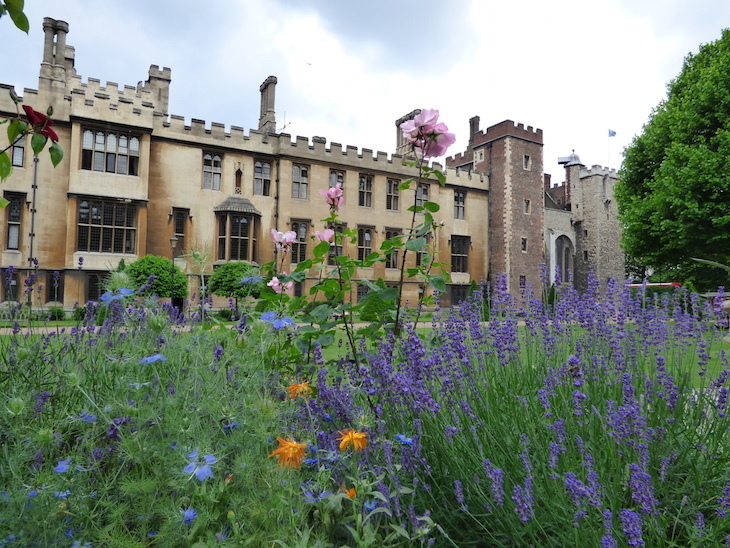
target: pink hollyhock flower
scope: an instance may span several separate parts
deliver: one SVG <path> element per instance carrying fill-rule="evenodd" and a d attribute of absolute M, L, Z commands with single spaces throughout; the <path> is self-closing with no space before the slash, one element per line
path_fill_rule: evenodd
<path fill-rule="evenodd" d="M 336 185 L 326 190 L 320 190 L 319 194 L 325 197 L 325 200 L 332 210 L 338 211 L 339 207 L 344 201 L 343 191 L 342 188 L 342 184 L 338 182 Z"/>
<path fill-rule="evenodd" d="M 291 248 L 291 246 L 297 239 L 297 235 L 295 231 L 290 231 L 283 233 L 271 228 L 272 239 L 276 245 L 278 250 L 286 252 Z"/>
<path fill-rule="evenodd" d="M 315 236 L 317 240 L 332 243 L 334 235 L 334 230 L 328 228 L 321 232 L 319 231 L 315 231 Z"/>
<path fill-rule="evenodd" d="M 409 141 L 410 146 L 417 152 L 423 154 L 424 158 L 440 157 L 445 154 L 449 146 L 455 142 L 456 138 L 453 133 L 448 132 L 448 127 L 443 123 L 438 122 L 439 111 L 434 109 L 424 109 L 412 119 L 401 124 L 400 128 L 404 135 Z"/>
<path fill-rule="evenodd" d="M 293 291 L 294 282 L 292 281 L 283 283 L 275 276 L 266 284 L 270 287 L 278 294 L 289 293 Z M 281 274 L 286 275 L 286 272 Z"/>
<path fill-rule="evenodd" d="M 50 139 L 54 142 L 58 142 L 59 137 L 51 127 L 53 125 L 53 121 L 46 115 L 35 111 L 29 105 L 23 105 L 23 109 L 28 117 L 30 123 L 36 132 Z"/>

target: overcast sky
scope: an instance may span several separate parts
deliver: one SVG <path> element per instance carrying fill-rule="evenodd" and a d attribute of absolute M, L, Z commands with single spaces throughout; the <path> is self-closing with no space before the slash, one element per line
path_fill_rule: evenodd
<path fill-rule="evenodd" d="M 373 0 L 366 2 L 331 0 L 221 0 L 206 2 L 187 0 L 27 0 L 25 9 L 32 26 L 29 37 L 16 30 L 7 18 L 0 19 L 0 44 L 3 54 L 0 82 L 35 90 L 42 53 L 42 17 L 66 20 L 71 28 L 66 42 L 76 48 L 76 69 L 85 81 L 90 77 L 132 86 L 145 79 L 151 63 L 172 68 L 170 114 L 232 125 L 256 129 L 259 115 L 259 86 L 268 75 L 277 75 L 276 105 L 278 129 L 294 135 L 326 137 L 328 141 L 388 152 L 395 148 L 395 120 L 416 108 L 436 108 L 457 139 L 449 154 L 464 150 L 468 137 L 468 119 L 479 114 L 482 129 L 506 119 L 543 129 L 545 170 L 561 182 L 563 174 L 556 157 L 576 152 L 585 164 L 619 167 L 622 151 L 666 94 L 666 84 L 680 72 L 685 55 L 720 37 L 721 29 L 730 25 L 730 3 L 725 0 L 467 0 Z M 608 129 L 617 132 L 609 141 Z"/>

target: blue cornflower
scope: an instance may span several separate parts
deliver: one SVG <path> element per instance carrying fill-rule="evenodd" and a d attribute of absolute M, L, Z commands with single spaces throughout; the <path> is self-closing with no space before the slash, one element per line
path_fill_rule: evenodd
<path fill-rule="evenodd" d="M 251 285 L 257 284 L 263 281 L 263 277 L 260 275 L 253 275 L 244 278 L 238 283 L 243 284 L 253 284 Z"/>
<path fill-rule="evenodd" d="M 29 491 L 27 496 L 30 498 L 31 498 L 35 497 L 38 493 L 38 490 L 34 489 L 35 490 Z"/>
<path fill-rule="evenodd" d="M 80 414 L 79 420 L 83 421 L 90 424 L 95 424 L 97 421 L 97 417 L 93 414 L 89 414 L 86 410 L 82 410 Z"/>
<path fill-rule="evenodd" d="M 61 498 L 64 499 L 70 496 L 71 495 L 71 491 L 69 490 L 64 490 L 66 491 L 54 492 L 54 496 L 57 498 Z"/>
<path fill-rule="evenodd" d="M 213 473 L 210 465 L 216 463 L 217 459 L 211 455 L 205 455 L 199 460 L 197 450 L 195 450 L 186 456 L 191 462 L 183 469 L 184 472 L 190 474 L 194 474 L 199 481 L 204 481 L 205 479 L 213 477 Z"/>
<path fill-rule="evenodd" d="M 197 517 L 197 513 L 195 509 L 191 508 L 189 508 L 184 510 L 180 509 L 183 519 L 179 521 L 181 521 L 187 524 L 191 523 L 193 519 Z"/>
<path fill-rule="evenodd" d="M 163 354 L 159 353 L 157 354 L 140 359 L 138 363 L 141 364 L 153 363 L 159 361 L 167 361 L 167 359 Z"/>
<path fill-rule="evenodd" d="M 377 508 L 378 504 L 376 500 L 374 499 L 370 499 L 364 503 L 364 507 L 365 511 L 370 512 L 371 512 Z"/>
<path fill-rule="evenodd" d="M 402 434 L 398 434 L 395 436 L 398 441 L 404 445 L 413 446 L 413 439 Z"/>
<path fill-rule="evenodd" d="M 133 293 L 135 290 L 121 287 L 113 292 L 108 291 L 101 295 L 100 300 L 107 305 L 111 303 L 112 301 L 121 300 Z"/>
<path fill-rule="evenodd" d="M 71 458 L 70 458 L 63 460 L 59 460 L 58 464 L 57 465 L 54 469 L 55 472 L 60 473 L 64 473 L 69 470 Z"/>

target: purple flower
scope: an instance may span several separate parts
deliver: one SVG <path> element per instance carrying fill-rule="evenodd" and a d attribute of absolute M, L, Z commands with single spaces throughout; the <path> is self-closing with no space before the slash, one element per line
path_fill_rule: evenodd
<path fill-rule="evenodd" d="M 59 460 L 58 464 L 57 465 L 54 469 L 55 472 L 60 473 L 64 473 L 68 471 L 70 467 L 70 464 L 71 458 L 70 458 L 63 460 Z"/>
<path fill-rule="evenodd" d="M 628 509 L 622 509 L 619 515 L 620 520 L 622 525 L 622 529 L 627 538 L 628 544 L 630 546 L 644 546 L 645 543 L 642 537 L 642 518 L 638 513 Z"/>
<path fill-rule="evenodd" d="M 468 508 L 465 503 L 465 499 L 462 485 L 461 481 L 455 479 L 454 484 L 454 491 L 456 500 L 459 505 L 461 510 L 467 512 Z"/>
<path fill-rule="evenodd" d="M 213 477 L 213 473 L 210 465 L 216 463 L 217 459 L 211 455 L 205 455 L 199 460 L 197 450 L 195 450 L 186 456 L 191 462 L 182 470 L 188 474 L 194 474 L 199 481 L 204 481 L 205 479 Z"/>
<path fill-rule="evenodd" d="M 197 514 L 196 510 L 192 508 L 184 509 L 179 509 L 183 519 L 179 520 L 187 524 L 190 524 L 194 518 L 196 518 L 198 514 Z"/>

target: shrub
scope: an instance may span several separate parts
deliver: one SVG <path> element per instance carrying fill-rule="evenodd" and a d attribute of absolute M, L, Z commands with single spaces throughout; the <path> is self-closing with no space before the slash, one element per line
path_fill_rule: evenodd
<path fill-rule="evenodd" d="M 47 316 L 48 319 L 54 321 L 62 321 L 66 319 L 66 314 L 63 308 L 57 306 L 53 306 L 48 309 Z"/>
<path fill-rule="evenodd" d="M 185 298 L 187 294 L 187 276 L 168 258 L 152 255 L 148 255 L 128 265 L 124 271 L 134 285 L 134 289 L 149 287 L 143 294 L 148 295 L 156 294 L 161 297 Z M 152 284 L 148 284 L 149 277 L 155 275 Z M 171 294 L 171 282 L 174 278 L 174 287 Z"/>

